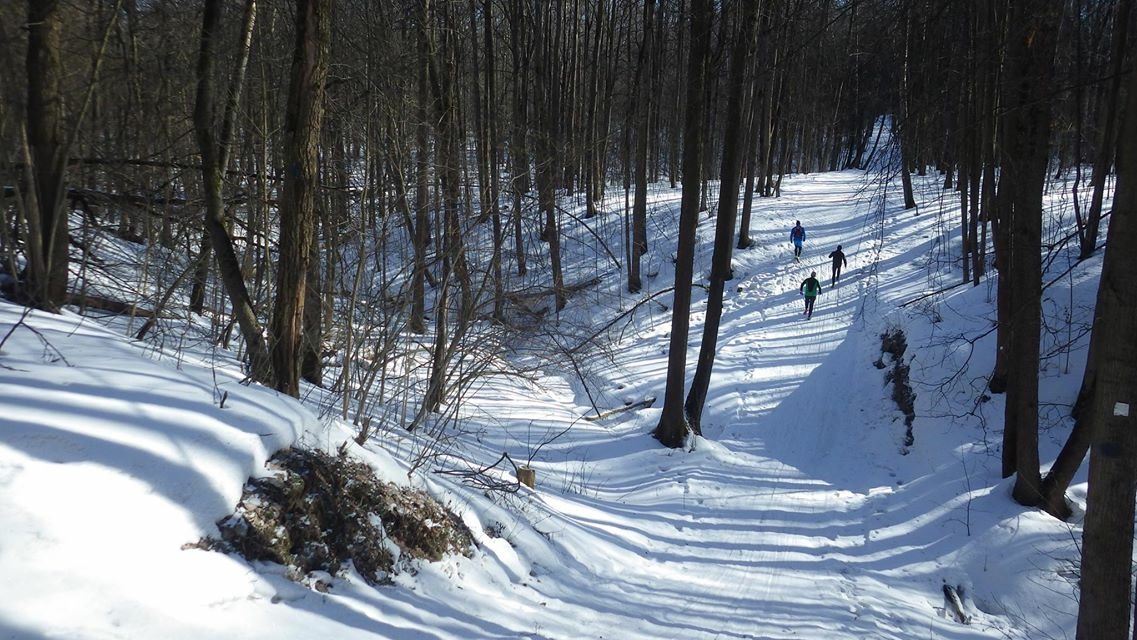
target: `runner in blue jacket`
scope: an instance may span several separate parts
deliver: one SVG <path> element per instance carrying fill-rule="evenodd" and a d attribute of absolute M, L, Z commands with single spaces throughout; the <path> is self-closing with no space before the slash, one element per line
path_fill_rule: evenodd
<path fill-rule="evenodd" d="M 806 237 L 806 233 L 804 227 L 803 228 L 799 219 L 792 229 L 790 235 L 790 239 L 795 248 L 794 251 L 795 259 L 800 258 L 804 242 Z"/>

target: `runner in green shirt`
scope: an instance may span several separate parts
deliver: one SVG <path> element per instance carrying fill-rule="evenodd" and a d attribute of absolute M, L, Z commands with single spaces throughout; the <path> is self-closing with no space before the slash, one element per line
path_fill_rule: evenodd
<path fill-rule="evenodd" d="M 798 291 L 804 296 L 805 304 L 805 309 L 803 313 L 809 319 L 811 319 L 815 301 L 817 297 L 821 292 L 821 286 L 819 282 L 816 278 L 816 273 L 814 270 L 809 278 L 803 281 Z"/>

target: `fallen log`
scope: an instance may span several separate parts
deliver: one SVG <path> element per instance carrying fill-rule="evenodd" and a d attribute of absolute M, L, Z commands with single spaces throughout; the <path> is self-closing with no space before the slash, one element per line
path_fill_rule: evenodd
<path fill-rule="evenodd" d="M 506 299 L 516 304 L 522 300 L 536 299 L 549 296 L 557 293 L 557 287 L 548 287 L 543 289 L 533 290 L 522 290 L 507 292 L 503 295 Z M 595 276 L 595 277 L 575 283 L 564 285 L 559 289 L 566 295 L 573 294 L 601 283 L 601 276 Z"/>
<path fill-rule="evenodd" d="M 154 311 L 136 306 L 137 305 L 107 298 L 88 293 L 84 294 L 70 293 L 65 304 L 82 308 L 92 308 L 122 315 L 131 315 L 136 317 L 151 318 L 155 315 Z"/>
<path fill-rule="evenodd" d="M 590 421 L 596 421 L 618 414 L 633 410 L 634 409 L 651 407 L 656 400 L 656 396 L 649 396 L 643 400 L 633 403 L 626 404 L 623 406 L 606 411 L 594 416 L 584 416 L 584 419 Z"/>

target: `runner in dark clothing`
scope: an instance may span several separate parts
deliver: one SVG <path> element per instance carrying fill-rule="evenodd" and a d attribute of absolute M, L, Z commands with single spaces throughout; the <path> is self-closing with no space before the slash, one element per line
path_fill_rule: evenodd
<path fill-rule="evenodd" d="M 802 282 L 799 291 L 804 297 L 805 303 L 805 309 L 803 313 L 809 319 L 811 318 L 816 298 L 821 292 L 821 287 L 819 282 L 816 278 L 816 272 L 814 271 L 811 276 Z"/>
<path fill-rule="evenodd" d="M 832 261 L 832 269 L 831 286 L 835 286 L 841 275 L 842 267 L 847 266 L 847 261 L 845 255 L 842 251 L 842 246 L 838 245 L 835 251 L 830 253 L 829 257 Z"/>
<path fill-rule="evenodd" d="M 806 235 L 805 230 L 802 226 L 799 219 L 791 231 L 790 238 L 795 248 L 794 250 L 795 260 L 801 257 L 802 248 Z"/>

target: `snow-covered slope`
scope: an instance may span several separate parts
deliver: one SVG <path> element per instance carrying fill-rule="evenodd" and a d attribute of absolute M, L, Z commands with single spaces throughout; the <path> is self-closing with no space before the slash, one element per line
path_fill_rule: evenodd
<path fill-rule="evenodd" d="M 752 249 L 736 253 L 702 437 L 689 452 L 663 449 L 650 436 L 660 405 L 591 422 L 581 416 L 652 396 L 662 397 L 670 300 L 660 295 L 606 333 L 614 346 L 580 350 L 581 378 L 567 362 L 548 361 L 541 376 L 488 378 L 467 401 L 458 453 L 489 464 L 504 451 L 538 469 L 538 489 L 494 497 L 430 473 L 412 478 L 463 514 L 481 544 L 475 556 L 422 565 L 378 590 L 348 574 L 325 595 L 290 582 L 276 568 L 182 546 L 212 532 L 272 451 L 297 441 L 330 450 L 351 438 L 351 431 L 269 391 L 242 385 L 232 361 L 203 353 L 161 354 L 87 318 L 37 314 L 0 302 L 0 336 L 10 333 L 0 359 L 0 637 L 29 638 L 1014 638 L 1062 637 L 1074 628 L 1077 524 L 1068 525 L 1015 505 L 998 473 L 1002 398 L 979 402 L 993 347 L 991 286 L 960 287 L 901 309 L 901 304 L 955 280 L 956 218 L 931 181 L 925 183 L 920 215 L 904 211 L 856 172 L 787 177 L 780 200 L 756 200 Z M 586 336 L 637 302 L 621 290 L 620 274 L 586 240 L 565 243 L 569 280 L 606 272 L 602 286 L 577 295 L 559 322 Z M 892 327 L 906 331 L 917 398 L 913 446 L 904 446 L 904 421 L 878 368 L 881 332 Z M 652 191 L 651 250 L 645 262 L 647 296 L 670 285 L 679 192 L 661 188 Z M 1091 260 L 1049 290 L 1048 317 L 1086 318 L 1100 264 Z M 1042 401 L 1049 406 L 1072 401 L 1085 353 L 1075 347 L 1068 363 L 1061 351 L 1043 363 Z M 406 480 L 405 434 L 392 430 L 351 451 L 374 465 L 385 478 Z M 812 320 L 802 318 L 798 285 L 814 269 L 825 287 Z M 1046 416 L 1042 458 L 1049 460 L 1067 426 L 1059 406 Z M 969 626 L 944 615 L 943 584 L 962 587 Z M 589 222 L 618 255 L 623 224 L 614 212 Z M 826 255 L 841 243 L 850 260 L 840 285 L 830 289 Z M 714 220 L 702 218 L 696 277 L 709 268 Z M 787 232 L 797 218 L 808 230 L 804 261 L 793 263 Z M 698 353 L 703 294 L 699 292 L 688 362 Z M 1045 337 L 1044 353 L 1064 340 L 1056 332 Z"/>

